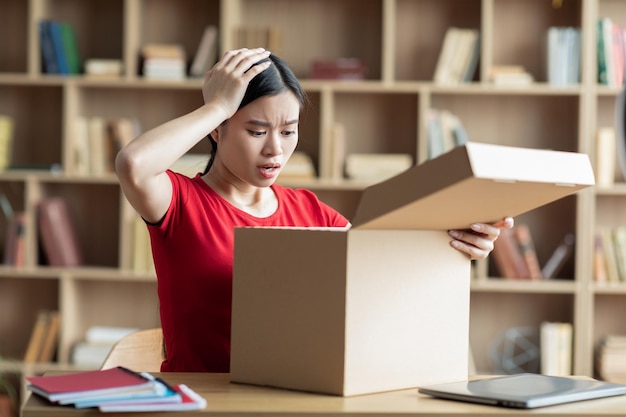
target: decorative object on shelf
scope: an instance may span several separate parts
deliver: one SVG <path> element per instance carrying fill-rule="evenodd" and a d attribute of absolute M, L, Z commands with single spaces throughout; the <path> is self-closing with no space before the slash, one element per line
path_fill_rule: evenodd
<path fill-rule="evenodd" d="M 493 341 L 489 351 L 490 357 L 495 374 L 512 374 L 528 372 L 537 373 L 539 372 L 540 351 L 537 328 L 530 326 L 524 326 L 520 327 L 512 327 L 505 330 Z"/>

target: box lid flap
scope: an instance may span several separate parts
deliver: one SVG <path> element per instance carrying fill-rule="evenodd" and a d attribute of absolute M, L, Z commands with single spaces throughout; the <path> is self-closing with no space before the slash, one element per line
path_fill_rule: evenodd
<path fill-rule="evenodd" d="M 399 175 L 365 189 L 352 222 L 353 228 L 381 229 L 453 229 L 466 228 L 473 222 L 492 223 L 506 216 L 515 216 L 564 197 L 594 184 L 594 175 L 588 155 L 581 153 L 534 149 L 470 142 L 434 159 L 412 167 Z"/>

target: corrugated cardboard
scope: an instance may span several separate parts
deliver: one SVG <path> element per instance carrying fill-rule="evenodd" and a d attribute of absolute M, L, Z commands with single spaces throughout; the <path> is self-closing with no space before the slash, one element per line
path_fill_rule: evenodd
<path fill-rule="evenodd" d="M 565 196 L 594 183 L 588 156 L 574 153 L 535 150 L 471 143 L 365 190 L 351 229 L 242 228 L 235 231 L 235 247 L 231 349 L 231 381 L 348 396 L 392 390 L 466 379 L 468 366 L 470 262 L 466 256 L 451 248 L 445 229 L 466 227 L 473 222 L 492 222 L 509 215 L 514 216 Z"/>

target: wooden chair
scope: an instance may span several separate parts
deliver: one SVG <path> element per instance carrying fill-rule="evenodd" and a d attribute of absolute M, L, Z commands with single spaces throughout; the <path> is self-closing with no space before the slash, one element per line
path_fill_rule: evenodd
<path fill-rule="evenodd" d="M 160 371 L 161 364 L 165 357 L 162 328 L 152 328 L 136 331 L 126 336 L 117 342 L 113 347 L 101 367 L 101 369 L 107 369 L 118 366 L 123 366 L 135 371 L 156 372 Z"/>

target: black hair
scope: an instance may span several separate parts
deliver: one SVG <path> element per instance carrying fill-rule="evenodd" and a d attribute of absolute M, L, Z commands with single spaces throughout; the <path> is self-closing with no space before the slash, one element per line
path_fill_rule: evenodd
<path fill-rule="evenodd" d="M 301 109 L 305 105 L 307 98 L 306 94 L 293 72 L 289 67 L 284 60 L 271 53 L 269 57 L 254 64 L 257 65 L 264 62 L 271 61 L 270 67 L 258 74 L 250 81 L 243 98 L 238 108 L 238 110 L 257 99 L 266 96 L 271 96 L 290 91 L 295 95 L 299 102 Z M 211 145 L 210 158 L 206 167 L 202 175 L 206 174 L 212 166 L 217 150 L 217 142 L 209 135 L 207 136 Z"/>

